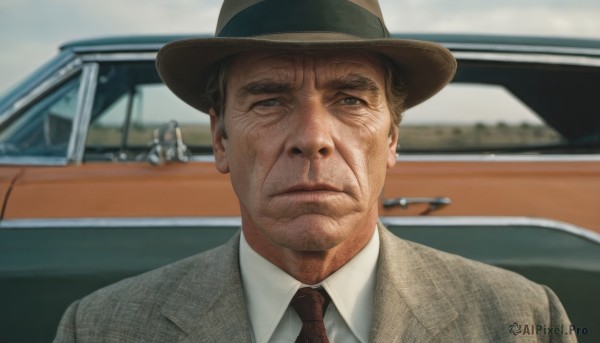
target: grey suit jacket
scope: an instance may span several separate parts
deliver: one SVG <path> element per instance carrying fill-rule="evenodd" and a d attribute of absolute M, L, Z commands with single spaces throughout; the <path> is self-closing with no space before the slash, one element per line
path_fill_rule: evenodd
<path fill-rule="evenodd" d="M 528 280 L 517 274 L 400 239 L 379 225 L 381 246 L 377 275 L 374 316 L 370 336 L 371 342 L 471 342 L 576 341 L 576 336 L 548 334 L 523 335 L 525 325 L 541 325 L 549 328 L 564 325 L 565 331 L 570 323 L 561 304 L 552 291 Z M 252 338 L 240 275 L 238 259 L 239 234 L 225 245 L 139 276 L 127 279 L 97 291 L 70 306 L 64 315 L 54 342 L 250 342 Z M 521 334 L 515 335 L 509 331 L 509 326 L 514 323 L 522 326 Z"/>

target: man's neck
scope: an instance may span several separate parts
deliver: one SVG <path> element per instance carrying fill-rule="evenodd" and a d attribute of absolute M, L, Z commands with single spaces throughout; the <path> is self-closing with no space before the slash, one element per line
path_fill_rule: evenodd
<path fill-rule="evenodd" d="M 299 281 L 305 284 L 310 285 L 318 284 L 339 269 L 349 261 L 365 247 L 372 237 L 376 226 L 377 218 L 375 215 L 375 219 L 367 220 L 358 224 L 360 226 L 351 237 L 332 248 L 322 251 L 297 251 L 277 246 L 260 234 L 260 230 L 244 225 L 243 230 L 249 246 L 266 259 Z"/>

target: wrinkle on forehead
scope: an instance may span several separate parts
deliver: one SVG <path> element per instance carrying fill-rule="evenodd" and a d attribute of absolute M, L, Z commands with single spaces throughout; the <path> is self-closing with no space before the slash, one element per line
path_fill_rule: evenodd
<path fill-rule="evenodd" d="M 245 53 L 236 57 L 232 64 L 229 77 L 238 81 L 242 81 L 241 88 L 244 88 L 248 84 L 264 80 L 276 82 L 290 81 L 289 74 L 297 68 L 294 67 L 297 62 L 298 58 L 289 52 L 273 53 L 268 54 L 264 53 L 252 52 L 254 53 Z"/>
<path fill-rule="evenodd" d="M 362 51 L 346 51 L 342 52 L 330 50 L 307 51 L 252 52 L 239 55 L 234 61 L 230 76 L 247 83 L 259 80 L 267 80 L 275 82 L 293 83 L 295 87 L 302 87 L 305 82 L 314 82 L 315 86 L 319 87 L 324 85 L 332 79 L 342 78 L 350 74 L 360 73 L 372 76 L 383 88 L 384 74 L 380 58 L 374 53 Z M 304 80 L 307 76 L 315 80 Z"/>

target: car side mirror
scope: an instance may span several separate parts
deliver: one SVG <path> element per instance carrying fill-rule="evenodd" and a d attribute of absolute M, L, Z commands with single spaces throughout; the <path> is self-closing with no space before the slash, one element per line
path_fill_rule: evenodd
<path fill-rule="evenodd" d="M 147 160 L 154 165 L 160 165 L 172 162 L 182 162 L 184 163 L 189 161 L 191 154 L 187 147 L 183 142 L 182 133 L 178 123 L 174 120 L 172 120 L 167 123 L 154 130 L 152 141 L 149 144 L 151 148 L 147 155 Z"/>

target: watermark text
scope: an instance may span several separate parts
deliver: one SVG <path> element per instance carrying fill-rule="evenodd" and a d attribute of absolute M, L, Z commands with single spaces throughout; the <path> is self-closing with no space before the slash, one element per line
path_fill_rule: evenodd
<path fill-rule="evenodd" d="M 543 335 L 587 335 L 589 331 L 587 327 L 580 327 L 573 325 L 565 325 L 555 326 L 555 327 L 537 324 L 522 324 L 514 322 L 509 325 L 509 333 L 516 336 L 519 335 L 534 335 L 538 336 Z"/>

